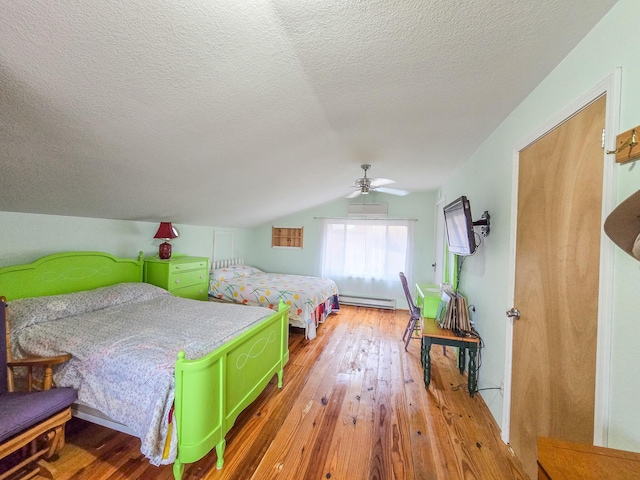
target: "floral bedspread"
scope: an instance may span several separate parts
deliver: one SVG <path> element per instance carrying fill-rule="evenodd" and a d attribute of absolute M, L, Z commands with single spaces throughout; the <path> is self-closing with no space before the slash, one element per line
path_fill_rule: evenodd
<path fill-rule="evenodd" d="M 339 309 L 337 284 L 332 280 L 318 277 L 264 272 L 254 267 L 243 265 L 237 265 L 210 271 L 210 278 L 209 295 L 214 299 L 248 305 L 261 306 L 277 310 L 279 302 L 283 301 L 291 307 L 289 319 L 292 325 L 305 328 L 307 338 L 312 339 L 316 337 L 316 328 L 326 317 L 331 312 Z"/>
<path fill-rule="evenodd" d="M 198 358 L 212 351 L 272 314 L 271 310 L 256 307 L 240 308 L 236 306 L 176 298 L 165 290 L 145 283 L 133 283 L 64 295 L 16 300 L 9 303 L 11 335 L 13 354 L 16 358 L 32 355 L 53 356 L 70 352 L 72 359 L 55 370 L 54 379 L 56 385 L 77 388 L 79 401 L 102 412 L 133 430 L 142 441 L 141 452 L 155 465 L 174 462 L 175 448 L 170 457 L 163 459 L 163 451 L 168 431 L 169 413 L 173 404 L 175 383 L 174 372 L 177 353 L 184 349 L 187 359 Z M 177 440 L 174 436 L 171 440 L 175 447 Z"/>

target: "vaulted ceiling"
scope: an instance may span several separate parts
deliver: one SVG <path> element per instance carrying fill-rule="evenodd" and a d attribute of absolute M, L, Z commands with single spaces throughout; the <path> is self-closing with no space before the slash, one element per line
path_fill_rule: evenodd
<path fill-rule="evenodd" d="M 417 192 L 439 187 L 601 18 L 613 5 L 615 0 L 353 0 L 104 0 L 98 1 L 0 0 L 0 210 L 7 211 L 152 221 L 169 220 L 183 224 L 222 226 L 252 226 L 350 194 L 363 162 L 372 164 L 370 176 L 395 179 L 391 187 Z"/>

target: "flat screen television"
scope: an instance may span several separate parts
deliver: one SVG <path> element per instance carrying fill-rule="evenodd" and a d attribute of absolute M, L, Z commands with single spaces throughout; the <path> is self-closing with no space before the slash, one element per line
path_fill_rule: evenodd
<path fill-rule="evenodd" d="M 470 255 L 474 253 L 477 247 L 473 227 L 473 223 L 469 201 L 466 196 L 462 196 L 444 207 L 444 214 L 449 250 L 452 253 L 463 256 Z"/>

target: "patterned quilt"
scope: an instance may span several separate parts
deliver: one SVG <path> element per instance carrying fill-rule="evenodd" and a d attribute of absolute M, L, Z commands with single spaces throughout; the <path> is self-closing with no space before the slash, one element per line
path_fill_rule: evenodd
<path fill-rule="evenodd" d="M 305 328 L 307 338 L 311 339 L 315 338 L 317 325 L 324 321 L 328 314 L 339 309 L 337 284 L 332 280 L 318 277 L 286 274 L 266 273 L 254 267 L 243 265 L 238 265 L 212 270 L 210 274 L 209 296 L 214 299 L 248 305 L 263 306 L 276 310 L 280 299 L 291 307 L 289 319 L 292 325 Z"/>
<path fill-rule="evenodd" d="M 170 458 L 162 459 L 168 428 L 168 420 L 174 397 L 174 368 L 178 351 L 185 350 L 187 360 L 198 358 L 212 351 L 272 314 L 270 310 L 258 307 L 242 308 L 235 306 L 177 298 L 160 288 L 145 283 L 130 283 L 65 295 L 15 300 L 9 303 L 12 350 L 16 358 L 32 355 L 52 356 L 67 353 L 73 358 L 54 372 L 54 380 L 57 385 L 77 388 L 79 402 L 99 410 L 115 420 L 131 428 L 142 441 L 141 451 L 155 465 L 174 462 L 175 448 Z"/>

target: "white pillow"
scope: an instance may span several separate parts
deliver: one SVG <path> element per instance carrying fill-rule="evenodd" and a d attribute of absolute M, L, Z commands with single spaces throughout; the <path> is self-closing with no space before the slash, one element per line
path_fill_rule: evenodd
<path fill-rule="evenodd" d="M 91 290 L 59 295 L 18 299 L 8 303 L 9 317 L 12 332 L 14 333 L 31 325 L 43 322 L 55 320 L 92 311 L 98 310 L 131 302 L 140 302 L 161 296 L 171 294 L 165 290 L 150 284 L 142 283 L 121 283 Z"/>

